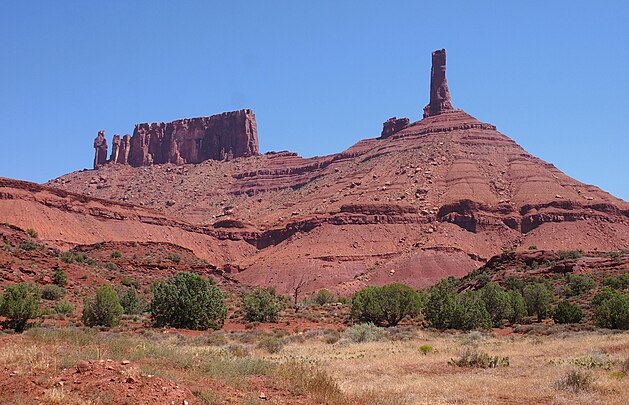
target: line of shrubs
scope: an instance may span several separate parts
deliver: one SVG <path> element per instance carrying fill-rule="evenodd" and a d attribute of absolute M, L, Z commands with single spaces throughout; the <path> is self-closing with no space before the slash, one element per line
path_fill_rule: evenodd
<path fill-rule="evenodd" d="M 457 329 L 461 330 L 484 329 L 503 326 L 505 321 L 513 324 L 521 322 L 525 316 L 533 316 L 540 322 L 548 317 L 552 317 L 556 323 L 580 323 L 584 316 L 583 311 L 580 306 L 565 299 L 553 306 L 553 292 L 545 283 L 521 283 L 504 290 L 498 283 L 488 282 L 480 290 L 457 292 L 458 282 L 455 278 L 451 277 L 441 281 L 427 291 L 416 291 L 409 287 L 401 284 L 393 284 L 381 287 L 370 286 L 356 293 L 352 300 L 352 318 L 359 322 L 369 322 L 379 325 L 395 326 L 405 317 L 414 317 L 422 313 L 430 326 L 440 329 Z M 629 329 L 629 296 L 610 288 L 605 288 L 590 301 L 594 309 L 594 321 L 599 327 L 617 329 Z M 585 280 L 578 279 L 579 285 Z"/>
<path fill-rule="evenodd" d="M 488 282 L 479 290 L 458 292 L 459 281 L 452 277 L 439 282 L 429 290 L 416 291 L 403 283 L 368 287 L 355 293 L 351 301 L 351 317 L 358 322 L 395 326 L 406 317 L 415 317 L 422 314 L 429 325 L 435 328 L 469 330 L 503 326 L 505 321 L 520 323 L 525 316 L 533 316 L 540 322 L 551 315 L 556 323 L 579 323 L 583 317 L 583 309 L 567 300 L 561 301 L 553 307 L 553 291 L 544 283 L 510 282 L 505 290 L 498 283 Z M 126 283 L 129 287 L 116 289 L 108 284 L 101 286 L 93 296 L 85 299 L 82 319 L 86 326 L 116 326 L 124 314 L 139 314 L 149 310 L 154 325 L 193 329 L 221 328 L 227 315 L 226 297 L 214 281 L 189 272 L 181 272 L 176 275 L 152 284 L 152 299 L 148 305 L 138 293 L 134 284 Z M 50 299 L 58 299 L 65 294 L 65 273 L 57 269 L 53 277 L 54 285 L 44 287 L 43 291 L 31 284 L 19 283 L 7 286 L 4 294 L 0 295 L 0 316 L 6 317 L 5 326 L 22 332 L 30 318 L 40 315 L 39 301 L 43 294 Z M 600 328 L 629 329 L 629 296 L 606 286 L 590 303 L 594 309 L 594 321 Z M 259 287 L 242 295 L 241 313 L 248 322 L 277 322 L 281 310 L 287 306 L 288 299 L 275 293 L 274 289 Z M 67 301 L 54 305 L 57 313 L 73 312 Z M 333 300 L 327 293 L 319 300 L 323 303 Z"/>

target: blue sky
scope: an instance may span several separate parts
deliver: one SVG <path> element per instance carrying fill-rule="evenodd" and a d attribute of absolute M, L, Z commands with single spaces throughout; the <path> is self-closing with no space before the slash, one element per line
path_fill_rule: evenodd
<path fill-rule="evenodd" d="M 628 201 L 629 137 L 629 7 L 624 1 L 479 1 L 256 1 L 94 1 L 3 1 L 0 10 L 0 115 L 1 121 L 0 176 L 42 182 L 71 171 L 92 166 L 93 139 L 100 128 L 106 130 L 109 143 L 114 133 L 131 133 L 135 123 L 208 115 L 243 108 L 253 108 L 257 116 L 261 151 L 292 150 L 306 157 L 339 152 L 362 138 L 379 136 L 383 120 L 395 115 L 418 120 L 428 99 L 430 51 L 445 47 L 448 52 L 448 79 L 455 106 L 496 127 L 528 150 L 581 181 L 598 186 Z"/>

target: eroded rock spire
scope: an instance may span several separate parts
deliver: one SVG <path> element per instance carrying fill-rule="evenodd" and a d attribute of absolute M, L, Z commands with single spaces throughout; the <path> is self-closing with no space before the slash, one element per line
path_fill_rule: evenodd
<path fill-rule="evenodd" d="M 430 84 L 430 102 L 424 109 L 423 117 L 434 116 L 453 109 L 449 90 L 446 78 L 446 52 L 445 48 L 440 50 L 436 50 L 432 54 L 431 83 Z"/>
<path fill-rule="evenodd" d="M 94 163 L 94 167 L 95 169 L 103 165 L 107 162 L 107 152 L 108 148 L 107 143 L 105 136 L 105 131 L 101 130 L 98 134 L 94 141 L 95 154 Z"/>

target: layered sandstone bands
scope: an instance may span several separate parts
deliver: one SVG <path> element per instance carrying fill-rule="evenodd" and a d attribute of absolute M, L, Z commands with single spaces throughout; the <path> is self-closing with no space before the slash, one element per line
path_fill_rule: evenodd
<path fill-rule="evenodd" d="M 108 162 L 130 165 L 136 167 L 170 163 L 180 165 L 190 163 L 200 163 L 207 160 L 224 160 L 257 155 L 259 151 L 256 119 L 252 110 L 246 109 L 211 116 L 177 120 L 165 123 L 145 123 L 136 125 L 132 136 L 126 135 L 122 138 L 117 134 L 113 136 L 112 153 L 108 161 L 106 157 L 107 147 L 104 131 L 100 131 L 94 142 L 95 152 L 94 168 L 98 168 Z"/>

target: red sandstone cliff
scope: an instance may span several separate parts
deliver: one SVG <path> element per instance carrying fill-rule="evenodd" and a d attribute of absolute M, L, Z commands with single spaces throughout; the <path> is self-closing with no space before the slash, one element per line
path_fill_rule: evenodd
<path fill-rule="evenodd" d="M 178 120 L 166 123 L 152 123 L 136 124 L 132 138 L 126 135 L 121 139 L 119 134 L 114 135 L 109 162 L 131 165 L 135 167 L 157 164 L 171 163 L 179 165 L 189 163 L 198 163 L 208 160 L 230 160 L 234 158 L 258 155 L 257 125 L 253 111 L 246 109 L 211 116 Z M 95 156 L 94 169 L 106 164 L 107 145 L 104 136 L 104 131 L 100 131 L 94 142 Z"/>

